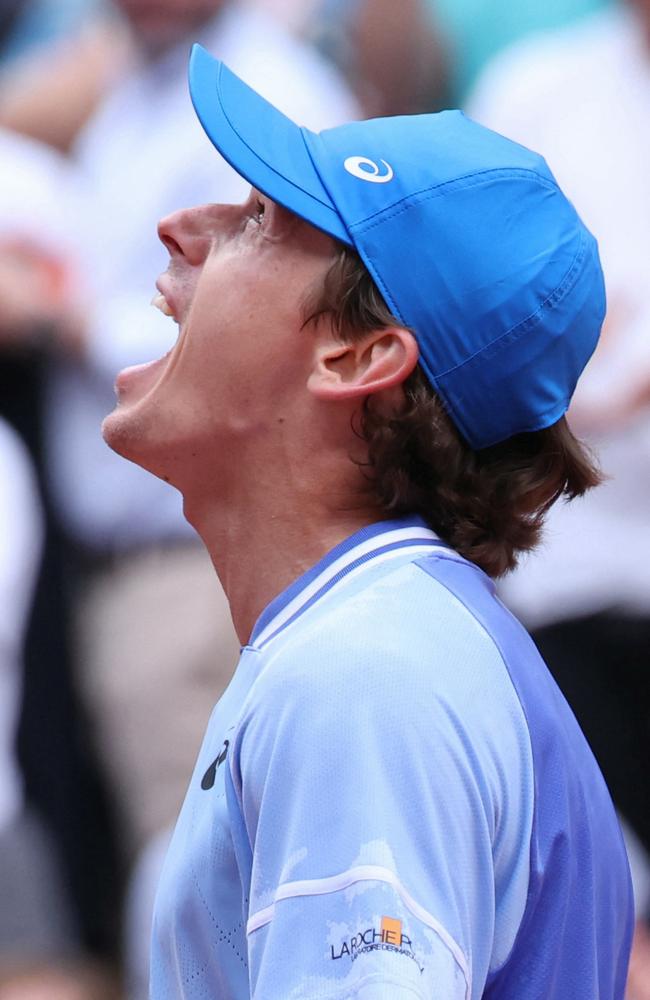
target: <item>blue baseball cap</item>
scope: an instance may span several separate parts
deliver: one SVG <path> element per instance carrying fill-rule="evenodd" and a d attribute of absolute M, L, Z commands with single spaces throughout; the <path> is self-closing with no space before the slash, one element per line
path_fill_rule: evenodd
<path fill-rule="evenodd" d="M 520 433 L 549 427 L 565 413 L 579 376 L 595 348 L 605 313 L 604 283 L 595 240 L 561 191 L 543 157 L 481 126 L 458 111 L 365 120 L 315 133 L 291 121 L 199 45 L 192 47 L 188 78 L 194 107 L 209 139 L 236 171 L 267 196 L 358 252 L 393 315 L 417 337 L 421 366 L 463 437 L 478 450 Z"/>

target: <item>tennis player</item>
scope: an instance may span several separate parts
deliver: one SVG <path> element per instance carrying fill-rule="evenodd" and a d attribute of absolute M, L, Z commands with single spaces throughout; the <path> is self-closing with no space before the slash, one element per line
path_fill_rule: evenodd
<path fill-rule="evenodd" d="M 454 112 L 354 123 L 316 135 L 293 124 L 198 46 L 190 65 L 191 92 L 200 120 L 216 148 L 254 187 L 244 205 L 212 205 L 180 211 L 159 224 L 171 263 L 158 283 L 157 304 L 180 325 L 179 339 L 166 357 L 117 376 L 118 405 L 103 426 L 110 447 L 180 489 L 187 518 L 202 536 L 230 602 L 243 650 L 237 670 L 212 715 L 163 872 L 156 905 L 150 996 L 163 1000 L 623 1000 L 633 916 L 627 858 L 608 791 L 576 721 L 523 628 L 498 601 L 493 581 L 538 542 L 544 513 L 559 497 L 576 497 L 598 482 L 598 473 L 563 417 L 577 379 L 596 344 L 606 305 L 596 243 L 561 192 L 542 158 Z"/>

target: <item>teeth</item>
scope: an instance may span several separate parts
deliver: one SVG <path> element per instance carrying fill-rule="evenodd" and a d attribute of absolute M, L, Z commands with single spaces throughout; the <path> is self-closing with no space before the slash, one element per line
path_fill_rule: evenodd
<path fill-rule="evenodd" d="M 157 308 L 165 315 L 175 319 L 174 315 L 164 295 L 160 292 L 156 292 L 151 301 L 151 305 Z"/>

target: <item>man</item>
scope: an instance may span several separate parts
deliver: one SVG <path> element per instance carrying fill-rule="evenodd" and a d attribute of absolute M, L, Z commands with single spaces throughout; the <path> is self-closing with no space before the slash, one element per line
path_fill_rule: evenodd
<path fill-rule="evenodd" d="M 605 308 L 596 246 L 541 158 L 454 113 L 355 123 L 316 134 L 297 127 L 198 46 L 189 71 L 194 104 L 210 139 L 255 188 L 242 206 L 211 205 L 175 213 L 159 225 L 172 261 L 159 282 L 158 304 L 181 326 L 177 344 L 165 357 L 117 376 L 118 407 L 104 422 L 104 437 L 115 450 L 177 487 L 223 583 L 243 650 L 231 683 L 213 712 L 162 876 L 155 916 L 151 996 L 165 998 L 489 998 L 602 1000 L 623 997 L 632 918 L 628 867 L 610 799 L 585 740 L 525 632 L 495 598 L 490 575 L 502 574 L 538 537 L 545 509 L 561 495 L 579 495 L 599 477 L 562 418 L 576 381 L 595 344 Z"/>

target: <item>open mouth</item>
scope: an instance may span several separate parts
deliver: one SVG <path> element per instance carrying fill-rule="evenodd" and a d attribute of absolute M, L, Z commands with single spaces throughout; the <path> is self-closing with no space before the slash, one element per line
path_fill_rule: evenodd
<path fill-rule="evenodd" d="M 158 290 L 151 300 L 151 304 L 166 316 L 173 320 L 178 326 L 178 335 L 175 342 L 165 354 L 157 359 L 128 367 L 119 372 L 115 384 L 115 389 L 119 397 L 135 383 L 139 382 L 144 390 L 154 383 L 152 376 L 158 376 L 164 368 L 178 341 L 180 334 L 180 324 L 170 304 L 162 291 Z"/>
<path fill-rule="evenodd" d="M 160 310 L 164 315 L 172 318 L 176 323 L 177 321 L 175 315 L 165 296 L 161 291 L 157 291 L 151 301 L 151 305 Z"/>

